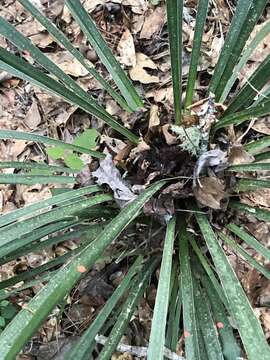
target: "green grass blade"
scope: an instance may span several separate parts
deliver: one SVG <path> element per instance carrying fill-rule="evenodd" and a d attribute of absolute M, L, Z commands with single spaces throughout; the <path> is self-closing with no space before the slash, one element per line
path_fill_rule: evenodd
<path fill-rule="evenodd" d="M 104 195 L 97 195 L 88 199 L 83 200 L 75 202 L 72 204 L 54 209 L 38 215 L 32 218 L 23 221 L 19 221 L 13 224 L 8 225 L 4 227 L 0 230 L 0 245 L 1 247 L 6 244 L 42 226 L 56 221 L 74 217 L 84 210 L 101 203 L 111 201 L 113 196 L 106 194 Z"/>
<path fill-rule="evenodd" d="M 270 100 L 268 100 L 261 103 L 256 106 L 253 106 L 249 108 L 224 117 L 225 118 L 221 118 L 213 127 L 214 132 L 215 131 L 221 128 L 226 127 L 230 125 L 238 125 L 244 122 L 252 119 L 255 117 L 261 117 L 269 114 L 270 112 Z"/>
<path fill-rule="evenodd" d="M 264 86 L 264 85 L 268 83 L 270 76 L 270 56 L 268 55 L 264 60 L 258 67 L 246 82 L 245 84 L 233 99 L 226 110 L 224 116 L 234 113 L 242 108 L 246 108 L 251 105 L 253 100 Z"/>
<path fill-rule="evenodd" d="M 240 71 L 241 71 L 248 61 L 250 57 L 259 44 L 263 41 L 265 37 L 269 34 L 270 30 L 270 21 L 266 21 L 264 25 L 256 35 L 249 45 L 248 46 L 244 51 L 239 62 L 236 66 L 234 70 L 221 95 L 220 100 L 221 103 L 224 103 L 228 95 L 236 80 L 238 79 Z"/>
<path fill-rule="evenodd" d="M 169 302 L 170 284 L 172 265 L 173 248 L 175 235 L 175 218 L 172 218 L 169 222 L 167 226 L 166 234 L 163 251 L 162 261 L 160 271 L 157 293 L 156 297 L 151 329 L 148 351 L 148 360 L 163 360 L 164 356 L 163 355 L 165 340 L 166 323 L 168 306 Z"/>
<path fill-rule="evenodd" d="M 254 162 L 256 163 L 241 164 L 237 165 L 232 165 L 226 170 L 230 171 L 243 172 L 262 171 L 265 171 L 270 170 L 270 163 L 258 163 Z"/>
<path fill-rule="evenodd" d="M 170 48 L 171 69 L 173 88 L 174 99 L 175 121 L 176 125 L 181 123 L 182 104 L 182 28 L 183 6 L 183 0 L 167 0 L 167 19 L 169 36 Z"/>
<path fill-rule="evenodd" d="M 88 14 L 82 5 L 80 1 L 76 0 L 66 0 L 65 2 L 71 13 L 74 18 L 79 25 L 81 29 L 84 33 L 104 65 L 107 69 L 111 75 L 114 81 L 118 87 L 122 95 L 125 99 L 130 107 L 134 111 L 143 106 L 143 104 L 133 85 L 123 70 L 104 40 L 102 36 L 98 30 L 94 22 Z"/>
<path fill-rule="evenodd" d="M 80 63 L 103 87 L 118 103 L 124 110 L 131 111 L 124 99 L 111 87 L 109 83 L 105 81 L 101 75 L 100 75 L 89 61 L 85 59 L 83 55 L 77 50 L 63 33 L 39 11 L 39 9 L 34 6 L 29 0 L 17 0 L 22 4 L 25 9 L 29 11 L 32 16 L 44 26 L 47 31 L 51 34 L 58 43 L 62 45 L 64 49 L 68 50 Z"/>
<path fill-rule="evenodd" d="M 195 83 L 197 78 L 197 68 L 199 61 L 200 57 L 201 47 L 202 38 L 204 30 L 204 26 L 206 21 L 209 0 L 199 0 L 196 18 L 196 22 L 192 47 L 191 59 L 190 64 L 186 91 L 185 108 L 186 108 L 192 104 L 195 87 Z"/>
<path fill-rule="evenodd" d="M 0 169 L 10 168 L 19 169 L 27 169 L 31 170 L 33 169 L 48 170 L 51 172 L 58 172 L 75 173 L 79 171 L 77 170 L 68 168 L 68 167 L 59 166 L 43 164 L 44 163 L 30 162 L 8 161 L 9 162 L 0 162 Z"/>
<path fill-rule="evenodd" d="M 0 130 L 0 139 L 7 140 L 7 139 L 16 140 L 21 140 L 32 141 L 40 143 L 47 145 L 50 145 L 62 147 L 64 149 L 76 151 L 76 152 L 88 154 L 94 157 L 101 158 L 105 158 L 105 155 L 101 153 L 95 151 L 89 150 L 83 147 L 68 143 L 58 140 L 44 136 L 33 133 L 22 132 L 13 130 Z"/>
<path fill-rule="evenodd" d="M 196 310 L 196 314 L 201 331 L 208 360 L 224 360 L 222 349 L 221 347 L 212 315 L 211 308 L 208 297 L 206 295 L 204 290 L 199 286 L 198 282 L 193 276 L 193 282 L 195 298 Z"/>
<path fill-rule="evenodd" d="M 241 14 L 236 11 L 234 17 L 237 23 L 241 23 L 238 32 L 234 34 L 234 28 L 230 31 L 232 40 L 230 48 L 228 48 L 226 43 L 227 37 L 224 45 L 224 50 L 227 62 L 226 63 L 221 78 L 217 82 L 217 86 L 214 91 L 212 91 L 210 85 L 210 91 L 215 93 L 216 97 L 216 101 L 219 101 L 222 93 L 232 73 L 234 68 L 238 62 L 240 58 L 243 49 L 251 33 L 264 10 L 267 4 L 268 0 L 255 0 L 251 1 L 251 6 L 250 5 L 250 1 L 239 0 L 237 4 L 237 8 Z M 242 19 L 242 13 L 247 13 Z M 221 54 L 220 58 L 225 55 Z M 245 12 L 248 10 L 248 13 Z M 236 18 L 239 16 L 239 19 Z"/>
<path fill-rule="evenodd" d="M 230 310 L 234 317 L 236 324 L 247 354 L 247 357 L 251 360 L 256 360 L 259 358 L 263 360 L 267 360 L 270 354 L 269 347 L 267 343 L 262 329 L 259 322 L 254 313 L 242 287 L 223 250 L 217 239 L 215 234 L 205 215 L 196 213 L 195 215 L 203 236 L 206 242 L 216 268 L 229 304 Z"/>
<path fill-rule="evenodd" d="M 146 265 L 141 273 L 136 278 L 129 294 L 129 296 L 125 302 L 116 322 L 108 338 L 102 351 L 99 355 L 99 360 L 110 360 L 117 346 L 120 341 L 129 322 L 133 314 L 138 303 L 141 298 L 149 280 L 157 264 L 157 258 L 152 258 Z"/>
<path fill-rule="evenodd" d="M 32 216 L 38 211 L 42 209 L 46 209 L 47 207 L 55 205 L 59 205 L 68 200 L 70 201 L 84 195 L 91 194 L 101 191 L 100 187 L 95 185 L 91 185 L 80 189 L 74 190 L 59 194 L 45 200 L 40 201 L 19 209 L 13 211 L 1 216 L 0 219 L 0 228 L 8 224 L 21 218 L 24 219 L 27 217 Z"/>
<path fill-rule="evenodd" d="M 219 237 L 231 247 L 233 251 L 240 254 L 250 266 L 251 266 L 259 272 L 263 274 L 269 281 L 270 279 L 270 271 L 269 271 L 251 256 L 238 244 L 229 237 L 220 232 L 218 233 Z"/>
<path fill-rule="evenodd" d="M 270 188 L 270 180 L 261 180 L 252 178 L 250 179 L 242 178 L 238 180 L 237 184 L 234 188 L 235 191 L 239 192 L 254 191 L 254 190 Z"/>
<path fill-rule="evenodd" d="M 138 214 L 143 206 L 151 197 L 155 193 L 163 186 L 165 182 L 161 181 L 152 186 L 141 194 L 131 203 L 126 206 L 105 228 L 96 239 L 71 260 L 65 267 L 61 269 L 52 277 L 50 282 L 28 303 L 27 308 L 21 310 L 0 335 L 0 345 L 2 357 L 7 360 L 13 360 L 17 353 L 21 350 L 23 346 L 31 337 L 54 307 L 72 288 L 82 275 L 78 270 L 84 267 L 88 271 L 104 250 L 128 225 Z"/>
<path fill-rule="evenodd" d="M 212 311 L 215 324 L 219 324 L 218 331 L 222 345 L 222 351 L 224 356 L 226 360 L 234 360 L 241 357 L 241 349 L 238 344 L 234 336 L 232 327 L 227 316 L 225 307 L 221 301 L 219 296 L 215 290 L 208 277 L 200 272 L 200 278 L 205 289 L 210 302 Z"/>
<path fill-rule="evenodd" d="M 270 250 L 266 247 L 261 244 L 257 239 L 249 234 L 241 228 L 236 225 L 232 223 L 231 223 L 227 225 L 227 228 L 242 240 L 248 245 L 254 249 L 267 260 L 270 261 Z"/>
<path fill-rule="evenodd" d="M 102 120 L 115 130 L 123 135 L 133 143 L 138 143 L 138 138 L 131 132 L 121 125 L 108 113 L 100 106 L 96 104 L 92 104 L 76 94 L 76 92 L 70 90 L 63 85 L 25 61 L 17 56 L 12 54 L 0 47 L 0 69 L 8 72 L 20 78 L 51 92 L 52 93 L 63 98 L 70 103 L 79 107 L 88 113 Z M 103 154 L 92 151 L 92 156 L 103 157 Z"/>
<path fill-rule="evenodd" d="M 244 146 L 245 150 L 252 154 L 255 154 L 260 151 L 270 146 L 270 136 L 266 136 L 258 140 L 253 141 L 249 143 Z"/>
<path fill-rule="evenodd" d="M 26 185 L 43 184 L 72 184 L 76 183 L 76 178 L 71 176 L 49 175 L 31 175 L 11 174 L 1 174 L 0 177 L 0 184 L 22 184 Z"/>
<path fill-rule="evenodd" d="M 265 151 L 267 152 L 261 152 L 257 154 L 254 155 L 255 159 L 255 161 L 259 161 L 266 160 L 270 159 L 270 151 Z"/>
<path fill-rule="evenodd" d="M 231 58 L 232 53 L 241 33 L 242 28 L 248 15 L 250 8 L 252 4 L 253 0 L 239 0 L 236 7 L 234 16 L 233 18 L 222 49 L 211 80 L 209 87 L 209 91 L 216 94 L 216 90 L 218 86 L 222 76 Z M 233 56 L 237 57 L 237 53 Z M 243 50 L 239 48 L 240 52 Z"/>
<path fill-rule="evenodd" d="M 120 299 L 131 285 L 134 275 L 139 272 L 142 268 L 142 263 L 143 257 L 139 256 L 131 267 L 119 286 L 116 289 L 110 298 L 106 303 L 95 319 L 76 344 L 65 358 L 65 360 L 72 360 L 74 359 L 79 360 L 83 360 L 87 358 L 90 354 L 90 350 L 92 346 L 95 341 L 95 337 L 101 329 L 111 313 Z"/>
<path fill-rule="evenodd" d="M 199 345 L 199 331 L 196 317 L 195 306 L 194 290 L 193 283 L 190 260 L 188 234 L 186 230 L 186 224 L 182 223 L 180 228 L 179 237 L 179 255 L 181 276 L 182 296 L 183 312 L 183 316 L 185 336 L 185 352 L 187 360 L 201 360 L 201 355 Z"/>
<path fill-rule="evenodd" d="M 230 203 L 229 201 L 229 207 L 239 210 L 254 216 L 258 219 L 263 221 L 270 222 L 270 211 L 268 210 L 257 208 L 243 204 L 239 202 L 235 201 L 231 201 Z"/>

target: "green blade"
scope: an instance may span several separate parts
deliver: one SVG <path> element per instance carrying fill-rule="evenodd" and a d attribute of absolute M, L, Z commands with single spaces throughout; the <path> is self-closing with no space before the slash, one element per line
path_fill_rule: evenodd
<path fill-rule="evenodd" d="M 169 301 L 170 284 L 172 265 L 173 248 L 175 235 L 175 218 L 173 218 L 168 222 L 164 246 L 162 260 L 160 271 L 157 293 L 156 297 L 151 329 L 148 351 L 148 360 L 163 360 L 164 356 L 163 356 L 165 341 L 165 336 L 167 313 Z"/>
<path fill-rule="evenodd" d="M 260 171 L 263 171 L 270 170 L 270 163 L 249 163 L 247 164 L 232 165 L 226 170 L 230 171 L 243 172 Z"/>
<path fill-rule="evenodd" d="M 22 59 L 12 54 L 0 47 L 0 69 L 8 72 L 20 78 L 51 92 L 52 93 L 65 99 L 70 103 L 79 107 L 88 113 L 102 120 L 118 132 L 134 143 L 138 143 L 138 139 L 135 135 L 120 124 L 100 106 L 96 104 L 92 104 L 76 94 L 76 92 L 70 90 L 52 78 L 36 68 Z M 92 152 L 93 157 L 94 156 L 101 153 Z"/>
<path fill-rule="evenodd" d="M 195 216 L 207 245 L 220 278 L 224 291 L 228 301 L 231 313 L 234 314 L 234 319 L 246 351 L 248 358 L 252 360 L 260 359 L 267 360 L 270 354 L 269 347 L 265 339 L 263 331 L 259 322 L 254 313 L 242 287 L 223 250 L 216 237 L 216 236 L 205 215 L 196 213 Z"/>
<path fill-rule="evenodd" d="M 197 67 L 199 62 L 201 49 L 201 45 L 205 22 L 206 22 L 207 13 L 209 0 L 199 0 L 196 18 L 196 23 L 194 33 L 194 37 L 192 47 L 191 59 L 190 64 L 186 91 L 185 108 L 186 108 L 192 104 L 195 87 L 195 84 L 197 76 Z"/>
<path fill-rule="evenodd" d="M 238 125 L 255 117 L 261 117 L 269 114 L 270 112 L 270 100 L 269 100 L 262 102 L 256 106 L 249 107 L 249 108 L 224 117 L 225 118 L 221 118 L 213 127 L 214 132 L 215 131 L 221 128 L 231 125 Z"/>
<path fill-rule="evenodd" d="M 89 351 L 95 341 L 95 337 L 101 329 L 118 302 L 123 295 L 131 285 L 133 276 L 142 269 L 142 261 L 143 259 L 140 255 L 130 268 L 128 272 L 125 276 L 121 283 L 116 289 L 110 298 L 106 303 L 95 319 L 76 344 L 68 354 L 65 358 L 65 360 L 72 360 L 76 358 L 76 360 L 85 360 L 90 353 Z"/>
<path fill-rule="evenodd" d="M 63 299 L 65 295 L 69 292 L 82 275 L 81 271 L 88 271 L 104 250 L 128 225 L 138 214 L 143 206 L 151 197 L 151 196 L 163 186 L 165 182 L 163 181 L 155 184 L 140 195 L 131 203 L 126 206 L 105 228 L 96 239 L 71 260 L 66 266 L 58 271 L 47 285 L 28 303 L 27 307 L 21 310 L 0 335 L 0 340 L 1 356 L 7 360 L 13 360 L 17 353 L 21 350 L 24 345 L 39 327 L 47 316 L 58 302 Z"/>
<path fill-rule="evenodd" d="M 28 0 L 17 0 L 22 4 L 24 8 L 28 10 L 32 16 L 40 22 L 45 28 L 55 39 L 58 43 L 62 45 L 64 49 L 68 50 L 80 63 L 103 87 L 119 104 L 124 110 L 131 111 L 124 99 L 111 87 L 109 83 L 104 80 L 102 76 L 98 73 L 90 62 L 86 59 L 84 57 L 72 44 L 64 34 L 50 21 L 39 11 L 39 9 L 32 5 L 32 3 Z"/>
<path fill-rule="evenodd" d="M 167 17 L 169 37 L 170 46 L 170 50 L 171 68 L 173 88 L 174 99 L 175 121 L 176 125 L 181 123 L 181 117 L 182 87 L 182 28 L 183 6 L 183 0 L 167 0 Z"/>
<path fill-rule="evenodd" d="M 189 236 L 186 229 L 186 224 L 182 221 L 179 234 L 179 254 L 181 277 L 182 295 L 183 313 L 185 344 L 185 352 L 187 360 L 201 359 L 201 354 L 199 346 L 199 331 L 196 317 L 195 308 L 195 303 L 193 282 L 191 268 L 189 251 L 188 236 Z"/>
<path fill-rule="evenodd" d="M 245 259 L 248 264 L 261 273 L 268 279 L 270 280 L 270 271 L 269 271 L 251 256 L 238 244 L 229 237 L 220 232 L 218 233 L 219 237 L 230 246 L 233 250 L 234 251 L 238 253 Z"/>
<path fill-rule="evenodd" d="M 270 21 L 267 21 L 247 47 L 244 51 L 239 62 L 236 66 L 234 70 L 221 95 L 220 102 L 224 103 L 229 93 L 235 82 L 238 78 L 241 71 L 248 61 L 250 57 L 259 44 L 263 41 L 270 31 Z"/>
<path fill-rule="evenodd" d="M 99 355 L 99 360 L 110 360 L 118 344 L 121 339 L 128 324 L 134 312 L 137 305 L 143 294 L 155 267 L 156 267 L 158 258 L 153 258 L 147 263 L 142 271 L 135 280 L 128 297 L 124 304 L 115 324 L 108 338 L 102 351 Z"/>
<path fill-rule="evenodd" d="M 257 154 L 255 154 L 254 158 L 255 156 L 255 161 L 259 161 L 266 160 L 270 159 L 270 151 L 264 151 L 266 152 L 262 152 Z"/>
<path fill-rule="evenodd" d="M 236 225 L 232 223 L 231 223 L 227 225 L 227 228 L 242 240 L 247 244 L 253 248 L 261 255 L 270 262 L 270 250 L 266 247 L 261 244 L 257 239 L 249 234 L 241 228 Z"/>
<path fill-rule="evenodd" d="M 240 179 L 239 179 L 235 187 L 234 188 L 235 191 L 239 192 L 254 191 L 254 190 L 270 188 L 270 181 L 268 180 L 262 180 L 251 178 L 252 179 L 242 178 Z"/>
<path fill-rule="evenodd" d="M 23 169 L 28 169 L 32 170 L 33 169 L 48 170 L 51 172 L 58 172 L 75 173 L 79 171 L 77 170 L 68 168 L 68 167 L 57 166 L 34 162 L 25 162 L 13 161 L 10 161 L 6 162 L 0 162 L 0 169 L 6 168 Z"/>
<path fill-rule="evenodd" d="M 232 201 L 230 202 L 229 203 L 229 207 L 239 210 L 254 216 L 260 220 L 268 222 L 270 221 L 270 211 L 268 210 L 257 208 L 240 203 L 236 201 Z"/>
<path fill-rule="evenodd" d="M 264 60 L 258 67 L 246 82 L 245 84 L 233 99 L 226 110 L 224 116 L 234 113 L 242 108 L 246 108 L 251 105 L 253 100 L 264 86 L 264 85 L 268 83 L 270 76 L 270 54 Z"/>
<path fill-rule="evenodd" d="M 47 175 L 32 175 L 10 174 L 1 174 L 0 177 L 0 184 L 22 184 L 26 185 L 43 184 L 72 184 L 76 183 L 76 178 L 74 177 L 69 176 Z"/>
<path fill-rule="evenodd" d="M 253 141 L 249 143 L 244 146 L 245 150 L 252 154 L 255 154 L 261 150 L 262 150 L 270 146 L 270 136 L 266 136 L 258 140 Z"/>
<path fill-rule="evenodd" d="M 33 216 L 38 210 L 45 209 L 50 206 L 59 205 L 64 202 L 68 200 L 70 201 L 84 195 L 93 193 L 101 191 L 101 187 L 92 185 L 79 189 L 70 191 L 56 195 L 48 199 L 40 201 L 19 209 L 13 211 L 1 216 L 0 219 L 0 228 L 10 223 L 19 219 L 25 219 L 26 217 Z"/>
<path fill-rule="evenodd" d="M 94 22 L 83 7 L 80 1 L 76 0 L 66 0 L 65 3 L 69 9 L 72 15 L 84 33 L 104 65 L 107 69 L 111 75 L 118 88 L 130 107 L 134 111 L 143 106 L 143 104 L 135 88 L 132 84 L 116 59 L 107 45 L 102 36 L 98 30 Z"/>

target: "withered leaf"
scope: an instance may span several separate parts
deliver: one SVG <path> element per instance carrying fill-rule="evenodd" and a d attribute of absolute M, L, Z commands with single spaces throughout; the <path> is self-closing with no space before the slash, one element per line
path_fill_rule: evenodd
<path fill-rule="evenodd" d="M 194 173 L 195 178 L 199 177 L 199 176 L 203 170 L 209 167 L 213 167 L 217 170 L 221 169 L 225 167 L 227 163 L 227 153 L 222 151 L 219 149 L 216 149 L 208 151 L 201 155 L 197 161 L 195 168 Z"/>
<path fill-rule="evenodd" d="M 254 156 L 250 154 L 245 150 L 244 149 L 242 145 L 233 145 L 229 152 L 228 163 L 231 165 L 236 165 L 240 164 L 249 163 L 253 162 L 255 160 Z"/>
<path fill-rule="evenodd" d="M 224 183 L 219 179 L 215 177 L 205 177 L 200 179 L 200 184 L 196 184 L 195 188 L 193 189 L 194 195 L 197 200 L 201 205 L 209 207 L 213 209 L 220 209 L 221 207 L 221 200 L 225 199 L 226 194 L 224 190 L 225 188 Z"/>

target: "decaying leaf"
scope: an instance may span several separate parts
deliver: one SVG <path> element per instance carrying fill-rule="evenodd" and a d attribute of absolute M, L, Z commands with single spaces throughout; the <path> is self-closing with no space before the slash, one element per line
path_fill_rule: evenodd
<path fill-rule="evenodd" d="M 258 132 L 266 135 L 270 135 L 270 117 L 265 117 L 262 119 L 257 120 L 253 126 L 252 125 L 252 129 L 256 130 Z"/>
<path fill-rule="evenodd" d="M 171 125 L 169 124 L 165 124 L 167 125 L 162 126 L 162 131 L 167 144 L 169 145 L 169 146 L 174 144 L 177 143 L 177 137 L 173 135 L 169 132 L 169 129 Z"/>
<path fill-rule="evenodd" d="M 121 64 L 134 67 L 136 64 L 136 56 L 134 43 L 132 35 L 129 30 L 130 29 L 126 29 L 122 35 L 118 45 L 117 49 L 119 53 L 119 60 Z"/>
<path fill-rule="evenodd" d="M 156 105 L 152 105 L 150 109 L 149 124 L 148 128 L 150 129 L 159 125 L 160 123 L 158 108 L 158 106 Z"/>
<path fill-rule="evenodd" d="M 88 72 L 68 51 L 58 51 L 60 52 L 52 53 L 46 53 L 45 55 L 47 56 L 65 72 L 65 73 L 75 77 L 85 76 L 89 73 Z"/>
<path fill-rule="evenodd" d="M 32 130 L 36 129 L 37 127 L 41 122 L 41 118 L 37 103 L 37 102 L 34 98 L 32 104 L 30 107 L 24 119 L 24 123 Z"/>
<path fill-rule="evenodd" d="M 199 177 L 203 170 L 209 168 L 207 167 L 212 167 L 217 171 L 225 168 L 227 164 L 227 153 L 222 151 L 219 149 L 216 149 L 208 151 L 201 155 L 197 161 L 194 171 L 194 177 L 197 178 Z"/>
<path fill-rule="evenodd" d="M 204 177 L 200 179 L 200 184 L 196 184 L 195 188 L 193 189 L 194 195 L 197 200 L 201 205 L 209 207 L 213 209 L 220 209 L 221 207 L 221 200 L 225 199 L 226 194 L 224 190 L 225 188 L 224 184 L 221 180 L 216 177 Z"/>
<path fill-rule="evenodd" d="M 157 67 L 153 61 L 148 57 L 142 53 L 137 53 L 136 56 L 136 65 L 131 69 L 129 71 L 130 76 L 132 80 L 141 82 L 143 84 L 156 83 L 160 82 L 158 76 L 151 75 L 145 70 L 146 68 L 153 69 L 157 69 Z"/>
<path fill-rule="evenodd" d="M 228 158 L 228 163 L 231 165 L 235 165 L 239 164 L 250 163 L 254 161 L 255 160 L 254 156 L 253 156 L 246 151 L 244 149 L 242 145 L 233 145 L 230 150 Z"/>
<path fill-rule="evenodd" d="M 115 166 L 112 159 L 111 155 L 108 154 L 104 160 L 100 161 L 100 166 L 97 170 L 92 173 L 93 176 L 97 178 L 97 182 L 99 185 L 106 184 L 110 187 L 114 194 L 114 197 L 121 207 L 123 207 L 129 202 L 135 200 L 136 196 L 130 189 L 127 183 L 123 180 L 119 171 Z"/>
<path fill-rule="evenodd" d="M 140 38 L 143 39 L 148 39 L 152 38 L 152 36 L 160 31 L 165 23 L 166 19 L 166 15 L 165 6 L 161 7 L 156 7 L 154 11 L 148 16 L 146 16 L 144 24 L 140 34 Z"/>

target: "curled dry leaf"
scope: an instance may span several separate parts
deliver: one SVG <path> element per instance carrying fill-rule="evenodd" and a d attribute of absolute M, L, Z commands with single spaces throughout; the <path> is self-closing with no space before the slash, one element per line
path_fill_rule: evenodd
<path fill-rule="evenodd" d="M 126 29 L 122 35 L 119 42 L 117 49 L 119 53 L 119 60 L 121 64 L 134 67 L 136 64 L 136 56 L 134 43 L 132 35 L 129 30 L 130 29 Z"/>
<path fill-rule="evenodd" d="M 254 191 L 246 192 L 241 196 L 241 202 L 245 203 L 252 206 L 260 206 L 268 208 L 270 208 L 270 189 L 262 189 Z"/>
<path fill-rule="evenodd" d="M 34 98 L 32 104 L 30 107 L 24 119 L 24 123 L 32 130 L 35 130 L 40 123 L 41 123 L 41 118 L 37 103 L 37 102 Z"/>
<path fill-rule="evenodd" d="M 134 200 L 136 196 L 130 189 L 127 183 L 123 180 L 119 171 L 115 166 L 113 162 L 112 158 L 109 153 L 104 160 L 100 161 L 100 166 L 97 170 L 92 173 L 93 176 L 97 178 L 97 182 L 99 185 L 106 184 L 110 187 L 114 194 L 114 198 L 118 203 L 120 207 L 124 207 L 127 203 Z"/>
<path fill-rule="evenodd" d="M 197 161 L 194 171 L 194 175 L 197 179 L 202 172 L 206 168 L 213 167 L 215 171 L 216 170 L 220 170 L 224 168 L 226 166 L 227 162 L 227 153 L 222 151 L 219 149 L 216 149 L 208 151 L 201 155 Z"/>
<path fill-rule="evenodd" d="M 75 77 L 87 76 L 88 72 L 68 51 L 58 51 L 60 52 L 52 53 L 46 53 L 45 55 L 47 56 L 65 72 L 65 73 Z"/>
<path fill-rule="evenodd" d="M 177 137 L 173 135 L 169 132 L 169 129 L 171 125 L 169 124 L 165 124 L 167 125 L 162 126 L 162 131 L 167 144 L 169 145 L 169 146 L 174 144 L 177 143 Z"/>
<path fill-rule="evenodd" d="M 129 71 L 130 76 L 132 80 L 141 82 L 143 84 L 156 83 L 160 82 L 158 76 L 151 75 L 145 70 L 146 68 L 153 69 L 157 69 L 157 67 L 153 61 L 148 57 L 142 53 L 137 53 L 136 56 L 136 65 L 131 69 Z"/>
<path fill-rule="evenodd" d="M 200 184 L 196 184 L 195 188 L 193 189 L 194 195 L 197 200 L 201 205 L 209 207 L 213 209 L 220 209 L 221 207 L 221 200 L 223 200 L 226 196 L 224 183 L 219 179 L 215 177 L 205 177 L 200 179 Z"/>
<path fill-rule="evenodd" d="M 152 105 L 150 109 L 149 124 L 148 128 L 150 129 L 152 128 L 160 125 L 160 121 L 159 117 L 158 106 L 156 105 Z"/>
<path fill-rule="evenodd" d="M 270 117 L 265 117 L 265 118 L 257 120 L 253 126 L 252 125 L 252 129 L 256 130 L 258 132 L 266 135 L 270 135 Z"/>
<path fill-rule="evenodd" d="M 165 23 L 166 19 L 166 15 L 165 6 L 161 7 L 156 7 L 155 9 L 150 15 L 146 16 L 144 24 L 140 34 L 140 39 L 148 39 L 152 38 L 152 36 L 160 31 Z"/>
<path fill-rule="evenodd" d="M 236 165 L 240 164 L 249 163 L 253 162 L 255 160 L 254 156 L 253 156 L 246 151 L 244 149 L 242 145 L 233 145 L 230 150 L 228 158 L 228 163 L 231 165 Z"/>

